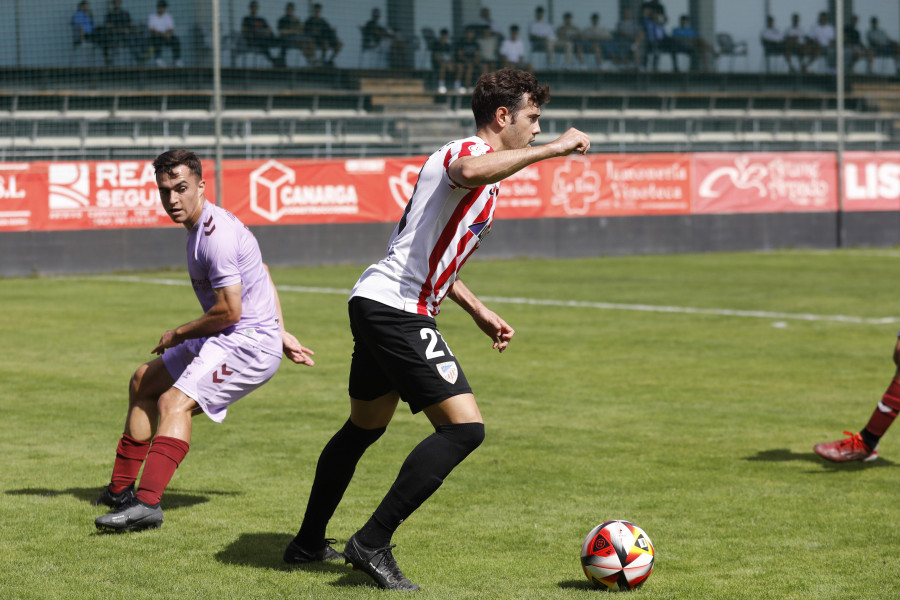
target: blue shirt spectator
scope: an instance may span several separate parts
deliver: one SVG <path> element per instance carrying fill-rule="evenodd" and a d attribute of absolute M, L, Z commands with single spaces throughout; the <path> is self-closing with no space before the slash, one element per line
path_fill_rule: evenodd
<path fill-rule="evenodd" d="M 94 24 L 92 14 L 89 7 L 89 3 L 85 0 L 79 3 L 75 12 L 72 17 L 72 25 L 74 30 L 80 39 L 81 38 L 94 32 Z"/>

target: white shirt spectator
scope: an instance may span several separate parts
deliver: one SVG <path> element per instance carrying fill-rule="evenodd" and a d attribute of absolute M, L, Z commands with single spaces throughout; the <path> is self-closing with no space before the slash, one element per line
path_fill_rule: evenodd
<path fill-rule="evenodd" d="M 512 63 L 520 63 L 524 58 L 526 53 L 524 43 L 519 39 L 514 40 L 507 38 L 502 43 L 499 50 L 500 56 L 506 61 Z"/>
<path fill-rule="evenodd" d="M 810 28 L 809 37 L 817 42 L 823 48 L 828 47 L 835 39 L 835 31 L 833 26 L 829 24 L 821 25 L 817 24 Z"/>
<path fill-rule="evenodd" d="M 548 41 L 555 41 L 556 37 L 553 27 L 547 21 L 537 21 L 532 23 L 529 31 L 531 36 L 545 39 Z"/>
<path fill-rule="evenodd" d="M 785 39 L 795 38 L 801 42 L 805 40 L 807 36 L 805 32 L 801 28 L 797 27 L 790 27 L 785 30 L 784 35 Z"/>
<path fill-rule="evenodd" d="M 150 14 L 148 18 L 148 29 L 151 31 L 163 34 L 174 30 L 174 20 L 170 13 L 166 12 L 161 15 L 157 13 Z"/>
<path fill-rule="evenodd" d="M 766 28 L 762 31 L 761 35 L 761 39 L 767 42 L 778 43 L 784 41 L 785 37 L 775 26 L 770 28 Z"/>

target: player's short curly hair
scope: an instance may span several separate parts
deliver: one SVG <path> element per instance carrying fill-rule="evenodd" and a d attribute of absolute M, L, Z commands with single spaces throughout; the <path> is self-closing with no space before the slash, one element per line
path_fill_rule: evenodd
<path fill-rule="evenodd" d="M 153 162 L 153 166 L 156 174 L 164 173 L 170 176 L 174 175 L 174 169 L 181 165 L 188 167 L 189 171 L 196 175 L 198 178 L 202 179 L 202 171 L 201 162 L 198 156 L 189 150 L 183 149 L 174 149 L 163 153 L 156 158 Z"/>
<path fill-rule="evenodd" d="M 506 107 L 514 119 L 518 111 L 523 107 L 523 96 L 528 93 L 530 101 L 537 106 L 541 106 L 549 101 L 550 95 L 549 86 L 540 84 L 534 75 L 526 71 L 506 68 L 493 72 L 483 74 L 477 82 L 472 97 L 472 109 L 477 127 L 482 127 L 489 124 L 494 117 L 496 110 L 501 107 Z"/>

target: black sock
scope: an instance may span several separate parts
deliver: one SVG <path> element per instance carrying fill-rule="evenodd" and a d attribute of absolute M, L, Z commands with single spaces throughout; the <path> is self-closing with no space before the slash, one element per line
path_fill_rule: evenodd
<path fill-rule="evenodd" d="M 865 428 L 859 432 L 862 439 L 865 444 L 872 450 L 874 450 L 878 444 L 881 437 L 872 433 L 866 428 Z"/>
<path fill-rule="evenodd" d="M 320 455 L 304 518 L 299 531 L 294 541 L 303 548 L 313 551 L 320 549 L 325 538 L 326 527 L 351 480 L 358 462 L 368 447 L 372 445 L 385 431 L 386 427 L 370 430 L 363 429 L 355 425 L 349 419 L 327 444 Z"/>
<path fill-rule="evenodd" d="M 434 433 L 421 442 L 409 455 L 402 466 L 395 482 L 370 519 L 358 533 L 358 538 L 366 547 L 375 548 L 389 545 L 393 533 L 421 504 L 437 490 L 452 470 L 480 445 L 484 438 L 484 425 L 480 423 L 437 425 Z"/>

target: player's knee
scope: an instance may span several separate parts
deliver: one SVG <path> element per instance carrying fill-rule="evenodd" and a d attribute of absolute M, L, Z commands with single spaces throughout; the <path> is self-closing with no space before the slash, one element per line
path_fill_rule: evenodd
<path fill-rule="evenodd" d="M 129 384 L 129 398 L 133 400 L 140 396 L 145 376 L 149 368 L 147 364 L 142 364 L 132 375 Z"/>
<path fill-rule="evenodd" d="M 483 423 L 477 422 L 471 423 L 451 424 L 440 426 L 437 430 L 451 440 L 462 450 L 467 454 L 473 451 L 480 446 L 485 437 L 485 428 Z"/>
<path fill-rule="evenodd" d="M 171 388 L 160 396 L 157 405 L 161 416 L 163 416 L 186 412 L 191 413 L 196 403 L 188 397 L 182 392 L 176 388 Z"/>

